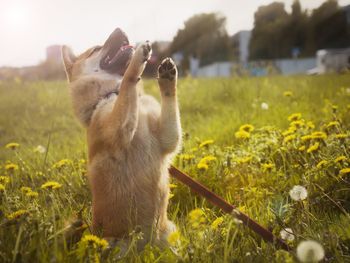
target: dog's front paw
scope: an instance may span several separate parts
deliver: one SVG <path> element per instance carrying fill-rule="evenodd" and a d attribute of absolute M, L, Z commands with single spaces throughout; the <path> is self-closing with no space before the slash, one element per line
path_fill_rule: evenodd
<path fill-rule="evenodd" d="M 171 96 L 175 95 L 176 88 L 177 70 L 176 66 L 174 62 L 171 58 L 167 58 L 163 60 L 158 68 L 158 80 L 161 91 L 163 95 L 167 96 Z"/>
<path fill-rule="evenodd" d="M 140 45 L 136 50 L 135 55 L 140 62 L 143 63 L 144 63 L 150 59 L 152 52 L 152 50 L 151 45 L 149 41 L 146 41 L 146 42 Z"/>

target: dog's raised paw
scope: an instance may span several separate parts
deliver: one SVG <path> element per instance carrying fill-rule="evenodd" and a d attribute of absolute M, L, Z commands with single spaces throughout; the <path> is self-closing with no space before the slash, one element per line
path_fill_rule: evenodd
<path fill-rule="evenodd" d="M 168 57 L 163 60 L 158 68 L 158 74 L 160 79 L 167 79 L 171 81 L 173 81 L 175 78 L 177 74 L 177 71 L 176 66 L 174 62 L 171 58 Z"/>
<path fill-rule="evenodd" d="M 152 50 L 151 45 L 149 41 L 147 41 L 141 45 L 138 49 L 138 52 L 141 58 L 142 62 L 145 62 L 149 60 L 151 56 L 152 52 Z"/>

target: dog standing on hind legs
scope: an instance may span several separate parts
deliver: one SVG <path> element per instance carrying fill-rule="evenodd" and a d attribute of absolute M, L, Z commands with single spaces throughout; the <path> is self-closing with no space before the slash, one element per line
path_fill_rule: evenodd
<path fill-rule="evenodd" d="M 67 46 L 62 46 L 62 54 L 75 114 L 87 130 L 88 152 L 88 177 L 92 195 L 93 230 L 96 234 L 100 230 L 105 238 L 118 240 L 127 239 L 129 233 L 137 227 L 144 233 L 144 237 L 139 247 L 150 241 L 157 245 L 162 246 L 166 245 L 168 235 L 175 230 L 175 226 L 167 217 L 167 211 L 169 190 L 168 181 L 168 169 L 171 159 L 179 148 L 181 141 L 181 128 L 176 93 L 177 71 L 176 66 L 170 58 L 163 60 L 158 69 L 158 81 L 161 94 L 161 106 L 152 96 L 144 95 L 140 92 L 140 79 L 146 64 L 151 54 L 151 48 L 148 42 L 141 45 L 135 50 L 129 45 L 128 39 L 123 31 L 116 29 L 107 40 L 104 45 L 91 48 L 79 56 L 75 56 Z"/>

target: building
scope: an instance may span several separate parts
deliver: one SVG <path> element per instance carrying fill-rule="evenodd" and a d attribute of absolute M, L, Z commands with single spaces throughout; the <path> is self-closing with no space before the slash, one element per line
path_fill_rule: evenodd
<path fill-rule="evenodd" d="M 61 45 L 51 45 L 46 48 L 46 61 L 50 61 L 58 63 L 61 63 Z"/>
<path fill-rule="evenodd" d="M 234 56 L 237 60 L 239 62 L 243 64 L 247 63 L 249 59 L 249 45 L 251 37 L 251 31 L 244 30 L 238 32 L 234 35 L 232 37 L 232 41 L 234 52 Z"/>

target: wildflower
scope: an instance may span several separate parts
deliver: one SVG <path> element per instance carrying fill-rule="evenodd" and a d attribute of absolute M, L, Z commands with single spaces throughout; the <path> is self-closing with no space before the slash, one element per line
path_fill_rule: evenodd
<path fill-rule="evenodd" d="M 280 235 L 283 240 L 289 241 L 293 241 L 295 238 L 295 237 L 291 228 L 284 228 L 286 229 L 282 229 L 280 232 Z"/>
<path fill-rule="evenodd" d="M 297 201 L 306 199 L 308 194 L 306 188 L 302 186 L 298 185 L 295 185 L 289 192 L 290 197 L 294 200 Z"/>
<path fill-rule="evenodd" d="M 241 126 L 240 126 L 239 130 L 242 131 L 248 132 L 249 133 L 253 131 L 254 131 L 254 126 L 249 124 L 245 124 Z"/>
<path fill-rule="evenodd" d="M 174 198 L 174 194 L 170 193 L 169 192 L 168 199 L 169 201 L 173 196 Z"/>
<path fill-rule="evenodd" d="M 294 113 L 293 115 L 292 113 L 289 117 L 288 115 L 288 121 L 293 122 L 291 121 L 296 121 L 301 119 L 301 113 Z"/>
<path fill-rule="evenodd" d="M 329 122 L 326 127 L 329 128 L 336 127 L 340 125 L 338 121 L 331 121 L 333 122 Z"/>
<path fill-rule="evenodd" d="M 321 168 L 326 166 L 328 163 L 328 161 L 324 160 L 320 161 L 316 166 L 318 169 L 322 169 Z"/>
<path fill-rule="evenodd" d="M 340 139 L 344 139 L 348 137 L 348 135 L 346 134 L 337 134 L 336 133 L 335 138 Z"/>
<path fill-rule="evenodd" d="M 286 97 L 290 97 L 294 94 L 290 91 L 286 91 L 282 94 Z"/>
<path fill-rule="evenodd" d="M 217 229 L 219 225 L 221 225 L 224 220 L 223 217 L 219 217 L 217 218 L 212 222 L 211 227 L 211 228 L 215 230 L 216 229 Z"/>
<path fill-rule="evenodd" d="M 299 128 L 303 127 L 305 123 L 304 124 L 304 120 L 295 120 L 297 121 L 292 121 L 290 124 L 290 126 L 297 128 Z"/>
<path fill-rule="evenodd" d="M 350 172 L 350 168 L 344 168 L 340 170 L 340 174 L 342 175 L 349 174 Z"/>
<path fill-rule="evenodd" d="M 180 238 L 180 233 L 177 231 L 175 231 L 171 233 L 170 234 L 167 239 L 169 244 L 173 246 L 174 246 L 179 242 Z"/>
<path fill-rule="evenodd" d="M 43 189 L 57 189 L 62 187 L 63 186 L 59 183 L 54 181 L 49 181 L 45 183 L 40 187 Z"/>
<path fill-rule="evenodd" d="M 10 178 L 7 176 L 0 176 L 0 183 L 5 184 L 9 183 L 10 182 Z"/>
<path fill-rule="evenodd" d="M 20 146 L 18 143 L 15 143 L 14 142 L 6 144 L 5 148 L 9 149 L 14 150 Z"/>
<path fill-rule="evenodd" d="M 303 151 L 307 148 L 305 147 L 307 146 L 303 145 L 299 147 L 298 150 L 299 151 Z"/>
<path fill-rule="evenodd" d="M 16 211 L 8 215 L 7 216 L 8 219 L 11 220 L 15 220 L 20 218 L 23 217 L 23 216 L 28 214 L 28 211 L 24 210 L 19 210 L 17 211 Z"/>
<path fill-rule="evenodd" d="M 347 160 L 347 157 L 343 155 L 338 157 L 334 160 L 335 163 L 339 163 Z"/>
<path fill-rule="evenodd" d="M 199 145 L 199 149 L 200 148 L 207 146 L 206 147 L 209 145 L 214 143 L 214 140 L 207 140 L 203 142 Z"/>
<path fill-rule="evenodd" d="M 190 149 L 190 152 L 194 152 L 198 151 L 198 148 L 196 147 L 194 147 Z"/>
<path fill-rule="evenodd" d="M 53 165 L 53 168 L 57 168 L 58 169 L 63 167 L 66 166 L 72 162 L 68 159 L 63 159 Z"/>
<path fill-rule="evenodd" d="M 203 210 L 199 208 L 198 208 L 191 211 L 188 216 L 189 218 L 189 222 L 190 222 L 192 226 L 196 228 L 200 226 L 200 224 L 204 223 L 206 221 L 204 215 L 205 217 L 205 214 Z"/>
<path fill-rule="evenodd" d="M 316 143 L 312 145 L 307 149 L 307 153 L 310 153 L 318 150 L 319 148 L 319 144 L 320 146 L 319 142 L 316 142 Z"/>
<path fill-rule="evenodd" d="M 249 163 L 252 159 L 252 157 L 250 156 L 246 156 L 248 157 L 245 157 L 237 159 L 237 162 L 242 164 L 243 163 Z"/>
<path fill-rule="evenodd" d="M 269 105 L 267 103 L 263 102 L 262 104 L 261 102 L 261 109 L 264 110 L 268 110 L 269 109 Z"/>
<path fill-rule="evenodd" d="M 308 121 L 306 124 L 307 127 L 311 129 L 314 129 L 315 127 L 314 123 L 312 121 Z"/>
<path fill-rule="evenodd" d="M 26 196 L 29 197 L 34 198 L 38 197 L 38 192 L 32 191 L 30 191 L 26 193 Z"/>
<path fill-rule="evenodd" d="M 264 172 L 269 171 L 274 167 L 274 164 L 270 163 L 265 163 L 261 165 Z"/>
<path fill-rule="evenodd" d="M 208 170 L 209 167 L 208 164 L 200 162 L 197 164 L 197 168 L 200 170 Z"/>
<path fill-rule="evenodd" d="M 290 135 L 289 135 L 284 138 L 284 143 L 287 143 L 295 139 L 296 137 L 296 135 L 294 134 Z"/>
<path fill-rule="evenodd" d="M 34 147 L 34 152 L 39 153 L 45 153 L 46 152 L 46 148 L 44 146 L 40 145 L 39 145 L 35 148 Z"/>
<path fill-rule="evenodd" d="M 25 193 L 25 194 L 33 190 L 29 187 L 23 186 L 25 187 L 22 187 L 20 188 L 21 192 Z"/>
<path fill-rule="evenodd" d="M 303 141 L 308 141 L 312 139 L 313 137 L 310 135 L 304 135 L 306 136 L 302 136 L 301 139 Z"/>
<path fill-rule="evenodd" d="M 177 188 L 177 185 L 175 184 L 169 184 L 169 187 L 170 189 Z"/>
<path fill-rule="evenodd" d="M 102 239 L 94 235 L 88 234 L 90 235 L 85 235 L 81 240 L 81 242 L 87 245 L 89 245 L 95 248 L 101 248 L 103 250 L 107 248 L 108 244 L 108 242 L 104 239 Z"/>
<path fill-rule="evenodd" d="M 217 158 L 211 155 L 209 155 L 204 157 L 199 161 L 201 162 L 208 163 L 208 162 L 216 160 Z"/>
<path fill-rule="evenodd" d="M 287 129 L 289 130 L 284 131 L 282 134 L 283 136 L 287 136 L 292 134 L 295 133 L 296 129 L 296 127 L 292 126 L 291 126 Z"/>
<path fill-rule="evenodd" d="M 14 171 L 14 170 L 18 170 L 19 169 L 18 165 L 11 163 L 5 165 L 5 170 Z"/>
<path fill-rule="evenodd" d="M 0 192 L 4 192 L 5 190 L 5 186 L 4 185 L 0 183 Z"/>
<path fill-rule="evenodd" d="M 327 134 L 323 132 L 319 131 L 316 131 L 311 134 L 312 139 L 325 139 L 327 138 Z"/>
<path fill-rule="evenodd" d="M 303 241 L 298 245 L 297 250 L 297 255 L 298 259 L 302 262 L 318 262 L 322 260 L 324 258 L 325 254 L 323 247 L 317 242 L 312 240 L 306 240 L 308 241 Z"/>
<path fill-rule="evenodd" d="M 235 137 L 238 139 L 249 139 L 250 137 L 250 133 L 243 130 L 240 130 L 235 133 Z"/>
<path fill-rule="evenodd" d="M 179 157 L 184 160 L 188 161 L 195 158 L 196 157 L 192 154 L 181 154 Z"/>

